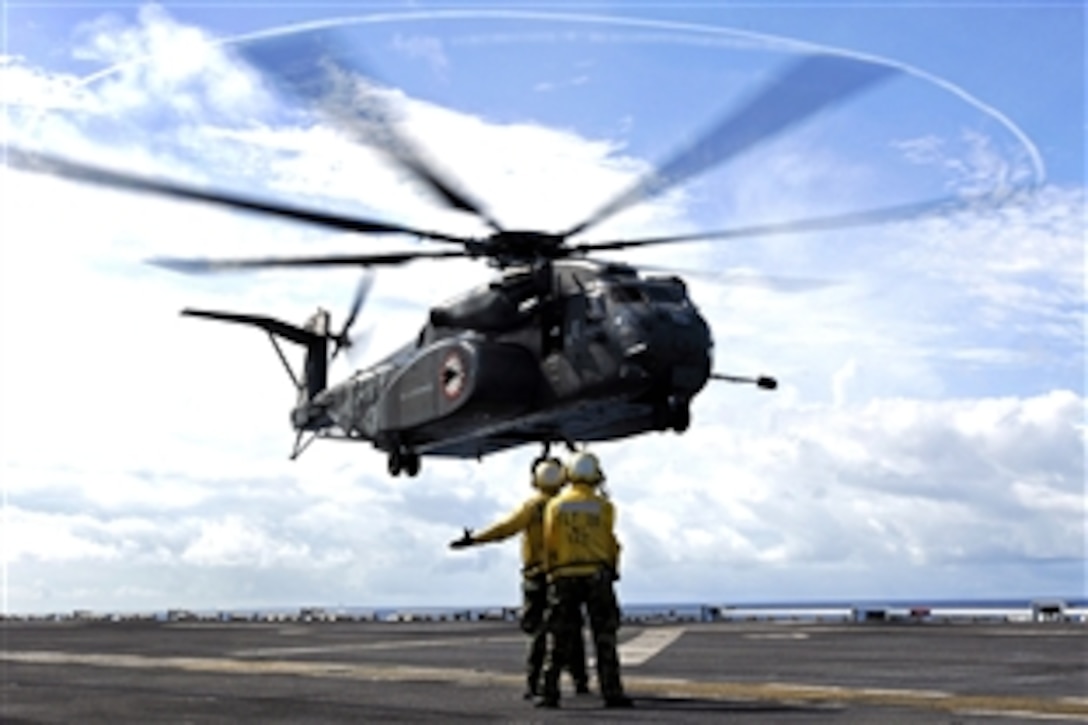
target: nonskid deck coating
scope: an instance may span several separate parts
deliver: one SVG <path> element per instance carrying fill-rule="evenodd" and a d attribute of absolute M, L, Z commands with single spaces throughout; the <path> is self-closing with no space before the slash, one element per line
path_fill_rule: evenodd
<path fill-rule="evenodd" d="M 309 623 L 4 622 L 0 652 L 0 721 L 5 723 L 118 722 L 275 722 L 548 721 L 569 716 L 616 722 L 699 722 L 724 717 L 781 722 L 869 722 L 1088 721 L 1088 626 L 1068 623 L 971 624 L 825 624 L 733 622 L 625 626 L 620 633 L 625 682 L 638 707 L 632 711 L 602 710 L 599 698 L 566 695 L 559 713 L 536 710 L 522 700 L 524 638 L 513 622 Z"/>

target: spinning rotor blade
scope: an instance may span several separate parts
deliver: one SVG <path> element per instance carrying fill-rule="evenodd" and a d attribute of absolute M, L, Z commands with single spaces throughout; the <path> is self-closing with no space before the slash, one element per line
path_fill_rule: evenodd
<path fill-rule="evenodd" d="M 832 55 L 815 55 L 803 58 L 781 74 L 739 110 L 725 117 L 690 144 L 588 218 L 565 233 L 569 237 L 580 233 L 635 203 L 658 195 L 677 184 L 720 164 L 758 145 L 820 111 L 894 75 L 898 70 L 890 66 Z"/>
<path fill-rule="evenodd" d="M 348 315 L 342 328 L 341 336 L 345 335 L 348 330 L 352 327 L 357 316 L 365 302 L 373 285 L 374 277 L 373 273 L 367 269 L 361 277 L 351 304 Z"/>
<path fill-rule="evenodd" d="M 964 197 L 947 197 L 879 208 L 865 211 L 712 231 L 648 238 L 585 243 L 568 248 L 573 255 L 661 244 L 741 238 L 747 238 L 817 231 L 829 231 L 875 225 L 931 217 L 937 217 L 964 211 L 995 209 L 1024 198 L 1025 188 L 1012 192 L 1000 192 Z"/>
<path fill-rule="evenodd" d="M 436 252 L 396 252 L 365 255 L 332 255 L 308 257 L 232 259 L 183 258 L 158 257 L 147 260 L 150 264 L 174 271 L 189 274 L 200 274 L 230 271 L 298 267 L 321 267 L 355 265 L 367 267 L 372 266 L 394 266 L 418 259 L 462 258 L 472 256 L 468 253 L 458 251 Z"/>
<path fill-rule="evenodd" d="M 358 51 L 348 51 L 343 43 L 324 35 L 310 34 L 301 38 L 265 39 L 241 50 L 242 57 L 252 64 L 282 92 L 310 106 L 316 107 L 337 128 L 355 140 L 383 151 L 395 163 L 431 191 L 449 207 L 476 215 L 495 231 L 503 230 L 480 203 L 474 200 L 447 174 L 441 173 L 409 136 L 397 128 L 394 119 L 396 110 L 373 81 L 374 75 L 369 71 L 350 70 L 337 62 L 351 55 L 355 57 L 354 67 L 359 68 Z M 297 59 L 319 59 L 314 62 Z"/>
<path fill-rule="evenodd" d="M 697 269 L 638 263 L 633 263 L 634 267 L 641 271 L 663 274 L 678 275 L 688 278 L 697 278 L 730 286 L 763 289 L 779 292 L 803 292 L 829 288 L 840 284 L 839 280 L 824 278 L 787 275 L 770 275 L 747 269 L 734 269 L 716 270 L 707 268 Z M 594 257 L 596 261 L 607 263 L 628 264 L 628 263 Z"/>
<path fill-rule="evenodd" d="M 49 173 L 73 180 L 91 183 L 128 191 L 146 192 L 172 198 L 209 203 L 214 205 L 264 214 L 338 230 L 367 233 L 402 233 L 432 240 L 464 244 L 468 241 L 464 238 L 367 219 L 317 211 L 225 192 L 202 190 L 193 186 L 151 178 L 68 160 L 57 156 L 10 146 L 8 152 L 8 166 L 25 171 Z"/>
<path fill-rule="evenodd" d="M 341 350 L 352 346 L 355 341 L 348 336 L 349 331 L 353 325 L 373 285 L 374 276 L 371 270 L 364 269 L 352 300 L 351 306 L 339 333 L 333 336 L 335 346 L 330 357 L 330 361 L 336 358 Z"/>

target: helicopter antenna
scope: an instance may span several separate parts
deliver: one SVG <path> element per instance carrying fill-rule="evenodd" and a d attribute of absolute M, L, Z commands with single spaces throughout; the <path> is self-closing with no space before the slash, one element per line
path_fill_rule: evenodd
<path fill-rule="evenodd" d="M 778 383 L 776 379 L 772 377 L 764 376 L 753 377 L 729 375 L 718 373 L 711 373 L 710 378 L 716 380 L 736 383 L 753 384 L 762 389 L 773 390 L 778 387 Z"/>

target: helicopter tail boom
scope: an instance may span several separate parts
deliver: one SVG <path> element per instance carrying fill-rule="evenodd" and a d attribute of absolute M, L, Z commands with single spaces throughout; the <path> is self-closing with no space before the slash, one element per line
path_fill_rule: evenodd
<path fill-rule="evenodd" d="M 182 315 L 229 322 L 257 327 L 267 332 L 287 372 L 299 393 L 299 406 L 303 407 L 327 386 L 329 313 L 321 308 L 301 327 L 266 316 L 187 308 L 182 311 Z M 277 337 L 304 347 L 306 351 L 303 373 L 301 377 L 294 372 L 277 341 Z"/>

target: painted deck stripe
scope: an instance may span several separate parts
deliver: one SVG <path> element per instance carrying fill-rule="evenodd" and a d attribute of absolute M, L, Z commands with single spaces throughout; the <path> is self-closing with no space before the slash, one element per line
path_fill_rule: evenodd
<path fill-rule="evenodd" d="M 652 628 L 644 631 L 635 637 L 617 646 L 621 666 L 640 666 L 658 654 L 678 639 L 684 632 L 684 628 Z"/>
<path fill-rule="evenodd" d="M 998 717 L 1014 718 L 1019 721 L 1029 720 L 1067 722 L 1088 722 L 1088 715 L 1067 714 L 1009 710 L 1005 711 L 979 710 L 963 710 L 956 714 L 973 717 L 985 717 L 989 718 Z"/>
<path fill-rule="evenodd" d="M 322 646 L 271 647 L 236 650 L 229 653 L 230 656 L 240 658 L 304 655 L 338 652 L 394 650 L 436 647 L 463 647 L 481 644 L 520 642 L 525 641 L 525 636 L 510 635 L 497 637 L 466 637 L 393 641 L 344 643 Z"/>

